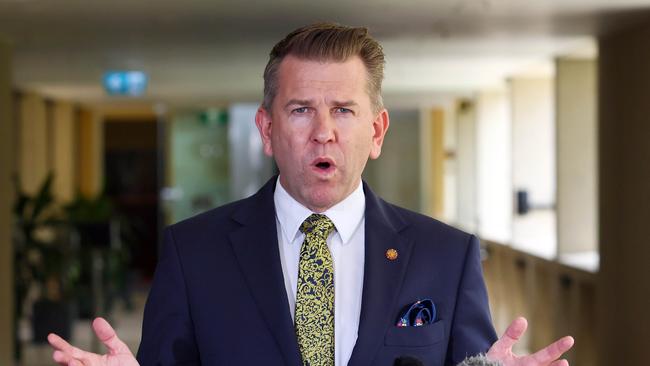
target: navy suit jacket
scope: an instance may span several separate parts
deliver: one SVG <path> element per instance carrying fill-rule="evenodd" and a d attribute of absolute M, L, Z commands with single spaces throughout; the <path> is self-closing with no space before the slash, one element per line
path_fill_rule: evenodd
<path fill-rule="evenodd" d="M 185 220 L 166 229 L 164 244 L 145 309 L 141 342 L 137 357 L 141 365 L 302 365 L 288 303 L 279 254 L 273 193 L 276 181 L 274 177 L 255 195 Z M 377 197 L 364 182 L 366 201 L 365 224 L 365 263 L 361 313 L 357 339 L 349 365 L 392 365 L 397 357 L 408 355 L 419 358 L 427 366 L 454 365 L 469 356 L 486 351 L 496 339 L 490 317 L 487 296 L 481 269 L 478 240 L 474 237 L 430 218 L 392 205 Z M 424 298 L 433 299 L 438 314 L 434 323 L 421 327 L 395 327 L 400 311 L 405 306 Z M 397 249 L 399 256 L 395 261 L 387 260 L 385 252 L 391 248 Z"/>

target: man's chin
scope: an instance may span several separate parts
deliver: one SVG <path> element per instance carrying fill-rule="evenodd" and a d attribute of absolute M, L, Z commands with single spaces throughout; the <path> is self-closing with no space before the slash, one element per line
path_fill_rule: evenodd
<path fill-rule="evenodd" d="M 308 208 L 315 212 L 319 213 L 325 211 L 338 203 L 341 199 L 331 188 L 327 187 L 320 187 L 316 189 L 311 191 L 309 195 L 309 204 Z"/>

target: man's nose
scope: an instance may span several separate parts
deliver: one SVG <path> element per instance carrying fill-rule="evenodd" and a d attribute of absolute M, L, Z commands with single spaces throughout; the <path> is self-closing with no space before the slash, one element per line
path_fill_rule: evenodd
<path fill-rule="evenodd" d="M 319 111 L 313 121 L 312 137 L 312 141 L 318 143 L 324 144 L 335 140 L 335 133 L 336 125 L 334 120 L 330 114 L 326 111 Z"/>

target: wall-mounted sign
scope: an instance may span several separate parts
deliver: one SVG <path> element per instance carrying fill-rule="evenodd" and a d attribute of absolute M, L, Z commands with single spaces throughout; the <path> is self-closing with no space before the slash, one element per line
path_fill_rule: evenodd
<path fill-rule="evenodd" d="M 103 83 L 104 88 L 109 95 L 124 96 L 140 96 L 144 94 L 146 90 L 148 82 L 148 77 L 143 71 L 109 71 L 104 74 Z"/>

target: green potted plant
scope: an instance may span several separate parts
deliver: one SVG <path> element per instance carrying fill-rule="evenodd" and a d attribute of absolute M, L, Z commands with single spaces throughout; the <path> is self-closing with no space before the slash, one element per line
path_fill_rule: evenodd
<path fill-rule="evenodd" d="M 29 292 L 34 291 L 38 294 L 32 308 L 32 327 L 34 342 L 45 342 L 47 333 L 53 331 L 65 336 L 69 336 L 71 327 L 72 316 L 69 304 L 73 294 L 75 282 L 79 275 L 79 264 L 68 237 L 69 230 L 54 199 L 51 190 L 54 175 L 49 173 L 36 193 L 31 195 L 22 190 L 18 177 L 15 178 L 16 197 L 13 209 L 16 228 L 14 232 L 15 294 L 15 319 L 21 319 L 24 315 L 23 309 Z M 20 359 L 21 353 L 20 342 L 16 342 L 16 358 Z"/>
<path fill-rule="evenodd" d="M 128 236 L 130 225 L 116 211 L 110 198 L 104 194 L 89 198 L 79 194 L 72 202 L 64 207 L 66 219 L 74 229 L 79 239 L 79 256 L 81 263 L 80 281 L 78 286 L 79 314 L 82 318 L 89 318 L 99 315 L 106 316 L 110 311 L 114 299 L 118 293 L 122 293 L 126 284 L 126 278 L 127 266 L 130 259 L 129 251 L 123 238 Z M 102 262 L 101 269 L 94 268 L 98 260 Z M 98 297 L 103 299 L 103 303 L 97 303 Z M 97 292 L 97 286 L 101 287 L 100 293 Z M 94 276 L 101 277 L 98 282 Z"/>

